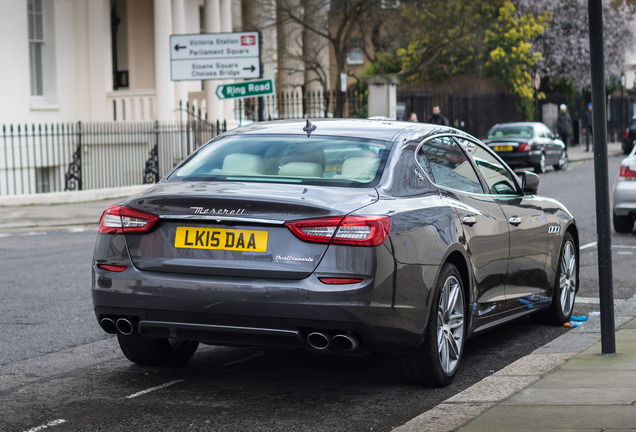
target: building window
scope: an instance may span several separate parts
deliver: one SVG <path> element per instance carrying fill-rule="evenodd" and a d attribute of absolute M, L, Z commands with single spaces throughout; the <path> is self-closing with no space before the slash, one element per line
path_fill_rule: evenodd
<path fill-rule="evenodd" d="M 40 168 L 36 168 L 35 172 L 36 186 L 36 193 L 47 193 L 51 192 L 51 180 L 53 173 L 53 167 L 42 167 Z"/>
<path fill-rule="evenodd" d="M 44 38 L 44 25 L 43 0 L 28 0 L 28 20 L 29 42 L 30 73 L 31 79 L 31 96 L 44 96 L 44 57 L 45 53 Z"/>
<path fill-rule="evenodd" d="M 351 40 L 351 47 L 348 53 L 347 58 L 347 64 L 354 65 L 359 65 L 364 63 L 362 48 L 362 42 L 361 38 L 357 37 L 353 37 Z"/>
<path fill-rule="evenodd" d="M 398 7 L 400 2 L 398 1 L 400 0 L 381 0 L 381 7 L 384 9 L 393 9 Z"/>

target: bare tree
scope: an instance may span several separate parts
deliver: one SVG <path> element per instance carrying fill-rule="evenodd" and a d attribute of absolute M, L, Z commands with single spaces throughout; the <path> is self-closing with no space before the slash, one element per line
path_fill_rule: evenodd
<path fill-rule="evenodd" d="M 277 19 L 284 22 L 290 21 L 302 26 L 306 42 L 312 35 L 327 41 L 332 51 L 337 74 L 346 73 L 346 59 L 353 46 L 354 38 L 359 38 L 364 44 L 374 31 L 378 42 L 382 39 L 377 37 L 379 26 L 382 22 L 382 17 L 386 11 L 385 6 L 388 2 L 380 0 L 307 0 L 303 0 L 304 7 L 277 7 Z M 307 45 L 304 50 L 305 66 L 315 71 L 318 77 L 323 80 L 323 85 L 327 84 L 328 75 L 325 65 L 314 62 L 311 46 Z M 373 60 L 374 50 L 362 45 L 364 50 L 369 58 Z M 315 14 L 319 10 L 328 10 L 328 21 L 319 18 L 324 14 Z M 347 90 L 341 88 L 340 80 L 336 80 L 336 89 L 340 91 Z M 283 0 L 278 6 L 282 6 Z"/>

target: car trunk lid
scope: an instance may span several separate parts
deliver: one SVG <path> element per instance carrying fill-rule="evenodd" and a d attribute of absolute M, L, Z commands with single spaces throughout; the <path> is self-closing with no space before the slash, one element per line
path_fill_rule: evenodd
<path fill-rule="evenodd" d="M 328 245 L 301 241 L 285 226 L 285 222 L 345 215 L 372 203 L 378 199 L 377 192 L 371 188 L 343 188 L 282 184 L 268 184 L 244 182 L 207 182 L 203 183 L 171 183 L 158 185 L 143 196 L 125 203 L 129 207 L 158 215 L 160 220 L 150 232 L 142 234 L 126 234 L 126 241 L 133 264 L 140 270 L 183 274 L 301 279 L 312 273 L 327 249 Z"/>

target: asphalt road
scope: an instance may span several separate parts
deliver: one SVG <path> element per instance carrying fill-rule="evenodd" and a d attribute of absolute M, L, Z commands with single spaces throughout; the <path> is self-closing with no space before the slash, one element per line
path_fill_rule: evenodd
<path fill-rule="evenodd" d="M 468 341 L 463 366 L 454 383 L 446 388 L 434 389 L 402 384 L 392 376 L 387 358 L 382 355 L 362 357 L 335 357 L 295 351 L 267 350 L 261 348 L 201 347 L 187 367 L 174 369 L 141 367 L 129 363 L 119 352 L 115 339 L 100 330 L 92 312 L 90 298 L 90 264 L 95 228 L 0 232 L 0 291 L 3 295 L 0 311 L 0 431 L 50 430 L 55 431 L 149 431 L 181 429 L 191 431 L 389 431 L 566 332 L 567 328 L 534 325 L 526 318 Z M 566 172 L 548 172 L 541 176 L 540 193 L 560 199 L 570 208 L 579 222 L 582 244 L 589 245 L 596 241 L 592 162 L 572 164 Z M 625 246 L 614 250 L 615 298 L 620 299 L 635 295 L 631 278 L 636 235 L 612 235 L 613 242 Z M 598 297 L 596 249 L 592 244 L 581 251 L 581 294 L 588 302 L 576 305 L 575 314 L 585 314 L 599 309 L 593 300 Z M 611 158 L 610 173 L 616 173 L 620 158 Z"/>

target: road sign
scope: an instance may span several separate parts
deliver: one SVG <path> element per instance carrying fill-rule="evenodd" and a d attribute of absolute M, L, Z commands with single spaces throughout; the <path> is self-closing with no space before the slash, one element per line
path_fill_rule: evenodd
<path fill-rule="evenodd" d="M 171 75 L 173 81 L 190 80 L 234 79 L 257 78 L 261 77 L 260 52 L 260 38 L 259 32 L 239 32 L 235 33 L 194 34 L 186 35 L 170 35 Z"/>
<path fill-rule="evenodd" d="M 243 98 L 259 96 L 273 93 L 273 83 L 271 79 L 264 79 L 266 80 L 261 80 L 219 85 L 216 90 L 216 94 L 220 99 Z"/>
<path fill-rule="evenodd" d="M 539 71 L 536 71 L 533 80 L 533 88 L 538 91 L 540 87 L 540 83 L 541 81 Z"/>

